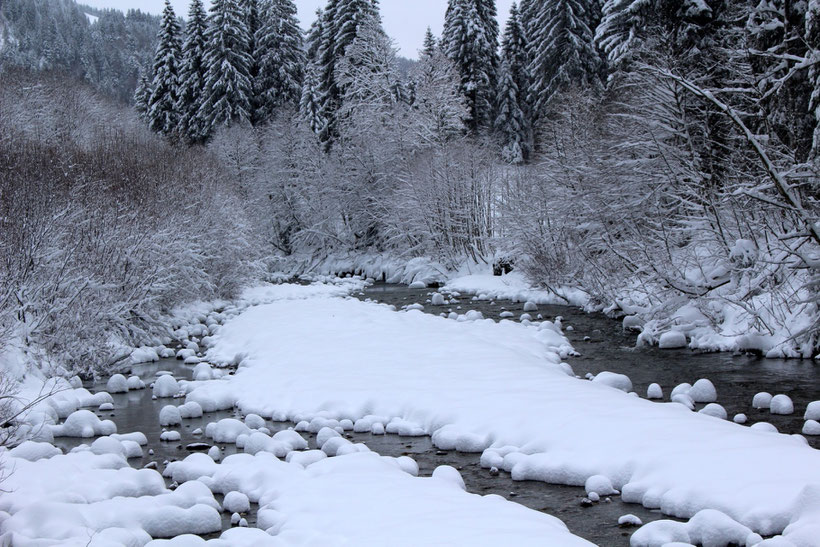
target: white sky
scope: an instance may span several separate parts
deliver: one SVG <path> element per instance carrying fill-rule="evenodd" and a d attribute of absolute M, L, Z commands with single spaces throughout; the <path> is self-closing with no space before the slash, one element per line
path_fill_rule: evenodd
<path fill-rule="evenodd" d="M 421 47 L 426 27 L 430 26 L 436 35 L 440 35 L 447 4 L 447 0 L 379 0 L 385 29 L 394 40 L 402 55 L 409 58 L 417 58 L 417 52 Z M 79 3 L 99 8 L 138 9 L 159 15 L 164 7 L 164 0 L 78 0 Z M 315 17 L 316 9 L 325 5 L 327 0 L 295 0 L 300 21 L 304 28 L 308 28 Z M 496 0 L 502 33 L 513 0 Z M 189 0 L 172 0 L 172 4 L 178 16 L 187 17 Z"/>

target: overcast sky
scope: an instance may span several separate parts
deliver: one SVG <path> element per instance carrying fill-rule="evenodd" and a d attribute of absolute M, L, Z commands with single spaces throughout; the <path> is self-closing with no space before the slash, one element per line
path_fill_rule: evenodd
<path fill-rule="evenodd" d="M 436 35 L 440 35 L 447 3 L 447 0 L 379 0 L 385 29 L 394 40 L 402 55 L 409 58 L 416 58 L 422 43 L 426 27 L 430 26 Z M 116 8 L 124 10 L 134 8 L 158 14 L 163 10 L 164 0 L 78 0 L 79 3 L 101 8 Z M 299 13 L 300 22 L 304 28 L 308 28 L 315 17 L 316 9 L 325 5 L 327 0 L 295 0 Z M 513 0 L 497 0 L 500 21 L 502 30 Z M 171 0 L 177 15 L 187 16 L 189 0 Z"/>

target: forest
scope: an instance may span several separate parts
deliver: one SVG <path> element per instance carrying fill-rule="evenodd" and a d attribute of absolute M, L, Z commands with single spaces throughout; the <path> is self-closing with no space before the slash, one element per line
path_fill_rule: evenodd
<path fill-rule="evenodd" d="M 642 343 L 653 344 L 671 324 L 692 323 L 702 333 L 689 344 L 695 349 L 757 352 L 772 357 L 814 357 L 820 343 L 820 239 L 818 157 L 820 150 L 820 1 L 775 0 L 521 0 L 501 30 L 494 0 L 449 0 L 442 36 L 428 32 L 416 62 L 403 59 L 382 27 L 377 0 L 330 0 L 303 33 L 292 0 L 214 0 L 207 12 L 201 0 L 192 0 L 188 14 L 176 14 L 168 2 L 161 17 L 80 7 L 70 0 L 10 1 L 0 8 L 0 320 L 0 350 L 76 371 L 108 370 L 131 348 L 154 341 L 166 329 L 161 318 L 179 303 L 232 297 L 249 280 L 287 273 L 359 271 L 377 277 L 422 260 L 442 275 L 478 264 L 510 263 L 533 283 L 562 296 L 567 287 L 585 291 L 588 309 L 640 317 Z"/>

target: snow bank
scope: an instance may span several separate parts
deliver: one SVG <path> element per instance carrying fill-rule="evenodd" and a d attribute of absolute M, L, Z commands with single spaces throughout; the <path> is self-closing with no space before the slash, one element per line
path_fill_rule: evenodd
<path fill-rule="evenodd" d="M 418 478 L 404 470 L 403 458 L 390 458 L 367 452 L 320 459 L 305 466 L 280 460 L 267 453 L 231 455 L 218 465 L 204 454 L 193 454 L 182 461 L 169 464 L 167 474 L 175 480 L 200 480 L 214 491 L 227 493 L 225 510 L 243 509 L 245 500 L 259 503 L 258 526 L 276 537 L 231 535 L 232 544 L 274 545 L 361 545 L 365 546 L 468 545 L 558 545 L 570 547 L 592 544 L 570 534 L 563 523 L 555 518 L 508 501 L 497 495 L 481 496 L 464 493 L 460 475 L 454 468 L 438 468 L 430 478 Z M 189 543 L 177 542 L 157 542 L 150 545 L 206 545 L 204 541 Z M 207 545 L 225 545 L 217 540 Z M 220 540 L 229 540 L 227 531 Z"/>
<path fill-rule="evenodd" d="M 339 299 L 319 298 L 276 302 L 250 309 L 222 327 L 206 357 L 213 363 L 231 362 L 241 352 L 244 356 L 237 373 L 227 379 L 201 383 L 187 397 L 200 403 L 219 397 L 235 401 L 242 412 L 308 423 L 317 418 L 356 421 L 370 415 L 389 418 L 388 429 L 393 422 L 431 435 L 449 425 L 436 439 L 453 443 L 462 438 L 475 448 L 489 442 L 481 461 L 510 471 L 515 480 L 529 479 L 581 485 L 592 475 L 606 476 L 625 499 L 685 519 L 704 509 L 719 509 L 741 524 L 763 534 L 780 533 L 789 523 L 795 501 L 807 484 L 820 481 L 820 455 L 796 438 L 753 429 L 685 410 L 676 404 L 652 403 L 591 382 L 571 378 L 561 369 L 554 344 L 557 331 L 530 326 L 507 322 L 458 322 L 416 312 L 396 313 L 381 305 Z M 732 457 L 742 449 L 743 459 Z"/>
<path fill-rule="evenodd" d="M 535 311 L 538 304 L 569 304 L 581 307 L 585 306 L 589 299 L 588 295 L 581 290 L 563 287 L 557 290 L 558 294 L 544 290 L 534 289 L 521 272 L 515 271 L 501 276 L 495 276 L 490 273 L 473 274 L 449 279 L 443 289 L 444 291 L 466 293 L 480 295 L 489 300 L 508 300 L 525 303 L 525 311 Z"/>

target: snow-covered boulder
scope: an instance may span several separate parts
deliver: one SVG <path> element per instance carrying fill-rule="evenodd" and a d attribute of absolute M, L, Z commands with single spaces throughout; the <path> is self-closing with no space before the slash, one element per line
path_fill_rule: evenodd
<path fill-rule="evenodd" d="M 711 416 L 721 419 L 727 419 L 728 415 L 724 407 L 716 403 L 709 403 L 703 408 L 698 412 L 700 413 Z"/>
<path fill-rule="evenodd" d="M 130 376 L 127 380 L 127 386 L 129 390 L 140 390 L 146 387 L 144 382 L 137 376 Z"/>
<path fill-rule="evenodd" d="M 748 420 L 746 414 L 741 413 L 737 413 L 733 418 L 733 422 L 739 424 L 745 424 Z"/>
<path fill-rule="evenodd" d="M 181 417 L 179 408 L 174 405 L 166 405 L 161 410 L 159 414 L 159 421 L 161 426 L 166 426 L 179 425 L 181 422 Z"/>
<path fill-rule="evenodd" d="M 421 281 L 412 281 L 414 282 L 410 283 L 408 287 L 411 289 L 423 289 L 427 288 L 427 284 L 425 282 Z"/>
<path fill-rule="evenodd" d="M 660 385 L 656 383 L 653 383 L 648 386 L 647 391 L 647 399 L 663 399 L 663 391 Z"/>
<path fill-rule="evenodd" d="M 616 494 L 620 492 L 614 488 L 610 479 L 603 475 L 592 475 L 585 482 L 585 489 L 588 495 L 594 492 L 600 496 L 604 496 Z"/>
<path fill-rule="evenodd" d="M 153 395 L 159 398 L 164 398 L 173 397 L 179 393 L 180 389 L 178 381 L 172 375 L 161 375 L 155 381 L 153 387 Z"/>
<path fill-rule="evenodd" d="M 710 380 L 706 379 L 698 379 L 689 391 L 688 394 L 695 403 L 714 403 L 717 399 L 716 389 Z"/>
<path fill-rule="evenodd" d="M 26 441 L 9 451 L 9 455 L 15 458 L 18 458 L 33 462 L 42 459 L 50 458 L 56 455 L 62 454 L 61 450 L 50 443 L 44 442 Z"/>
<path fill-rule="evenodd" d="M 629 392 L 632 391 L 632 383 L 628 376 L 608 371 L 604 371 L 595 376 L 592 382 L 603 384 L 625 392 Z"/>
<path fill-rule="evenodd" d="M 784 394 L 778 394 L 773 397 L 770 403 L 770 411 L 772 414 L 783 415 L 791 415 L 794 411 L 794 406 L 790 397 Z"/>
<path fill-rule="evenodd" d="M 179 409 L 180 417 L 184 419 L 198 418 L 203 416 L 203 410 L 200 404 L 195 401 L 191 401 L 183 404 L 178 407 Z"/>
<path fill-rule="evenodd" d="M 247 427 L 254 430 L 257 430 L 265 426 L 265 420 L 260 416 L 256 414 L 250 413 L 245 417 L 244 422 Z"/>
<path fill-rule="evenodd" d="M 682 331 L 672 330 L 664 333 L 660 336 L 658 344 L 660 349 L 675 349 L 687 347 L 687 341 L 686 336 Z"/>
<path fill-rule="evenodd" d="M 537 304 L 532 301 L 528 301 L 524 303 L 523 310 L 525 312 L 532 312 L 537 311 Z"/>
<path fill-rule="evenodd" d="M 233 513 L 246 513 L 250 511 L 250 502 L 248 496 L 243 493 L 236 491 L 231 491 L 226 494 L 223 503 L 223 511 Z"/>
<path fill-rule="evenodd" d="M 160 440 L 166 442 L 175 442 L 180 440 L 182 435 L 177 431 L 171 430 L 162 432 L 160 436 Z"/>
<path fill-rule="evenodd" d="M 445 300 L 444 296 L 440 293 L 437 292 L 432 295 L 431 300 L 431 304 L 435 306 L 441 306 L 445 304 Z"/>
<path fill-rule="evenodd" d="M 681 383 L 674 387 L 670 395 L 670 399 L 671 398 L 679 394 L 684 394 L 688 395 L 692 387 L 692 385 L 688 383 Z"/>
<path fill-rule="evenodd" d="M 805 422 L 802 430 L 802 434 L 807 435 L 815 436 L 816 435 L 820 435 L 820 422 L 810 419 Z"/>
<path fill-rule="evenodd" d="M 770 393 L 764 392 L 760 392 L 754 395 L 752 403 L 752 407 L 756 409 L 769 409 L 773 397 Z"/>
<path fill-rule="evenodd" d="M 76 437 L 87 438 L 115 433 L 117 429 L 115 423 L 109 420 L 101 421 L 95 414 L 88 410 L 78 410 L 69 415 L 63 424 L 51 426 L 52 432 L 55 437 Z"/>
<path fill-rule="evenodd" d="M 235 443 L 237 439 L 240 435 L 248 435 L 252 432 L 244 423 L 238 420 L 230 418 L 226 418 L 216 422 L 212 422 L 207 425 L 205 431 L 206 436 L 213 439 L 215 442 L 224 443 Z"/>
<path fill-rule="evenodd" d="M 129 389 L 127 380 L 124 375 L 120 374 L 115 374 L 110 377 L 106 385 L 106 390 L 110 393 L 126 393 Z"/>
<path fill-rule="evenodd" d="M 820 401 L 813 401 L 807 404 L 807 408 L 804 414 L 804 420 L 813 420 L 820 421 Z"/>

